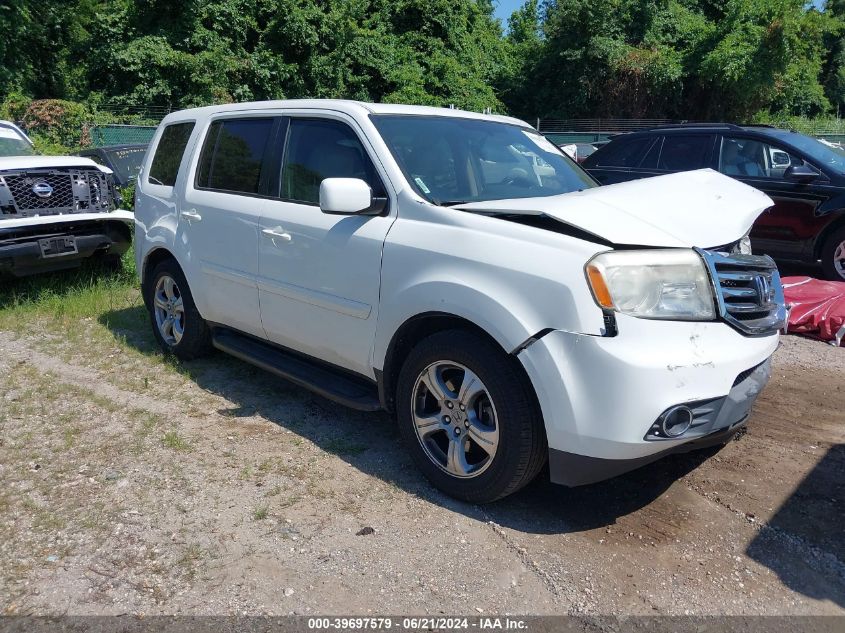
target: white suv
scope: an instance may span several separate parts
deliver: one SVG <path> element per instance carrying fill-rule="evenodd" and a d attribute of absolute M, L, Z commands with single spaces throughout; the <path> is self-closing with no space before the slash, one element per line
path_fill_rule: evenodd
<path fill-rule="evenodd" d="M 600 187 L 574 163 L 523 121 L 454 110 L 341 101 L 301 100 L 215 106 L 170 114 L 160 125 L 139 178 L 136 205 L 137 264 L 155 335 L 165 350 L 187 360 L 215 347 L 350 407 L 394 412 L 416 464 L 439 489 L 474 503 L 502 498 L 528 483 L 548 461 L 553 482 L 580 485 L 611 477 L 670 453 L 726 442 L 738 430 L 767 379 L 785 312 L 779 275 L 772 259 L 742 253 L 752 221 L 773 202 L 763 194 L 710 169 Z"/>

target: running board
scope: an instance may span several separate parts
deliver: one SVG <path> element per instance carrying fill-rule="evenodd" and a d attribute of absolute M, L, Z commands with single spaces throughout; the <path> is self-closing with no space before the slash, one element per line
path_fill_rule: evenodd
<path fill-rule="evenodd" d="M 376 384 L 350 374 L 340 369 L 334 369 L 323 364 L 286 351 L 275 346 L 227 329 L 215 329 L 211 335 L 214 347 L 241 360 L 245 361 L 326 398 L 337 402 L 351 408 L 364 411 L 375 411 L 382 409 L 378 396 Z"/>

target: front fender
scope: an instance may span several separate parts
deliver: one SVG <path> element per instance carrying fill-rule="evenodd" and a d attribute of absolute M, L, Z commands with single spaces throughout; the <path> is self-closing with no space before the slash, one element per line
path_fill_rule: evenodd
<path fill-rule="evenodd" d="M 429 223 L 396 221 L 384 249 L 382 271 L 382 288 L 372 362 L 375 368 L 382 369 L 393 335 L 410 319 L 425 313 L 441 313 L 463 318 L 485 331 L 507 352 L 513 352 L 529 338 L 546 328 L 600 335 L 603 324 L 602 314 L 590 295 L 583 273 L 584 264 L 600 247 L 569 237 L 513 224 L 500 220 L 465 214 L 465 222 L 478 226 L 451 227 Z M 500 229 L 500 234 L 489 232 L 484 228 Z"/>
<path fill-rule="evenodd" d="M 435 313 L 458 317 L 469 321 L 489 334 L 506 352 L 511 352 L 539 330 L 532 330 L 531 319 L 526 319 L 508 309 L 503 303 L 476 289 L 457 283 L 427 281 L 408 287 L 381 304 L 374 354 L 374 367 L 383 368 L 386 355 L 393 336 L 405 323 L 417 316 L 428 313 Z"/>

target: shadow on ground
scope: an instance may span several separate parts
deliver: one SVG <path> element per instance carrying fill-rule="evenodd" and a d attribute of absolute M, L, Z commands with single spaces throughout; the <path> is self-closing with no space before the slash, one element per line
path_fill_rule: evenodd
<path fill-rule="evenodd" d="M 746 551 L 748 556 L 771 570 L 792 590 L 818 600 L 828 599 L 845 608 L 845 594 L 842 589 L 845 582 L 845 444 L 834 444 L 826 453 L 749 545 Z M 808 549 L 798 544 L 810 545 L 812 555 L 808 558 L 801 555 Z M 841 578 L 842 583 L 830 582 L 830 575 Z"/>

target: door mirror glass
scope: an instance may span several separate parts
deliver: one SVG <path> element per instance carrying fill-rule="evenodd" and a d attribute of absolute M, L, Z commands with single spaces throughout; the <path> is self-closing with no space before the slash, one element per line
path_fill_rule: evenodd
<path fill-rule="evenodd" d="M 818 178 L 820 175 L 819 171 L 807 163 L 800 164 L 793 164 L 786 168 L 784 172 L 784 178 L 788 180 L 803 182 L 809 182 Z"/>
<path fill-rule="evenodd" d="M 319 204 L 322 211 L 327 214 L 348 215 L 361 214 L 370 211 L 373 205 L 372 191 L 369 185 L 363 180 L 355 178 L 326 178 L 321 182 L 319 190 Z"/>

